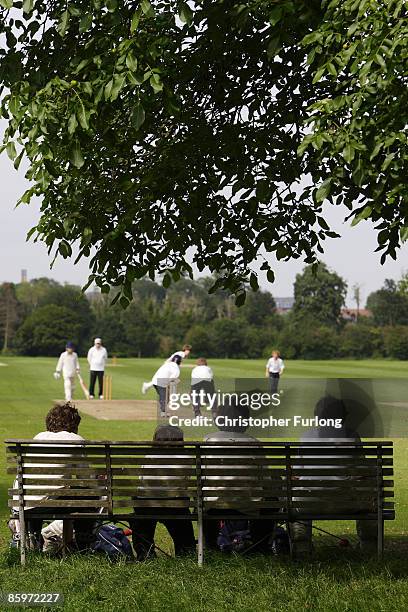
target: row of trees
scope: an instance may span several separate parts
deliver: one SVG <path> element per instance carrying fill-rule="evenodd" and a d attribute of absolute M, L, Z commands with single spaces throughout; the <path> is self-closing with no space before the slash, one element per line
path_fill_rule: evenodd
<path fill-rule="evenodd" d="M 102 337 L 111 354 L 144 357 L 166 355 L 186 341 L 191 344 L 195 355 L 235 358 L 259 358 L 267 355 L 273 347 L 279 347 L 286 358 L 325 359 L 340 357 L 361 358 L 387 356 L 400 359 L 408 358 L 408 280 L 406 276 L 397 281 L 387 280 L 382 288 L 368 295 L 367 306 L 371 311 L 372 317 L 361 316 L 352 324 L 341 317 L 347 290 L 346 281 L 321 263 L 316 273 L 309 265 L 296 278 L 294 286 L 294 307 L 288 314 L 278 314 L 273 296 L 268 291 L 248 292 L 245 304 L 238 308 L 232 297 L 223 290 L 208 294 L 215 279 L 207 277 L 194 281 L 184 278 L 166 288 L 150 280 L 144 279 L 134 282 L 134 300 L 125 311 L 119 304 L 111 305 L 112 297 L 96 291 L 83 294 L 78 287 L 42 278 L 19 284 L 4 283 L 0 288 L 0 341 L 4 352 L 11 351 L 27 355 L 56 355 L 68 339 L 74 341 L 81 355 L 86 351 L 96 334 Z"/>

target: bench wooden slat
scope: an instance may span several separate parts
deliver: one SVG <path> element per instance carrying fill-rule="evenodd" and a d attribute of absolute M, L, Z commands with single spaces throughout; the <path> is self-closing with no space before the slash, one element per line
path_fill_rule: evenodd
<path fill-rule="evenodd" d="M 305 487 L 320 487 L 318 488 L 331 487 L 349 489 L 351 485 L 359 488 L 372 486 L 377 487 L 376 481 L 372 478 L 351 478 L 348 480 L 331 480 L 324 477 L 333 475 L 330 473 L 317 475 L 315 471 L 308 471 L 308 475 L 317 477 L 313 479 L 305 478 L 299 478 L 292 481 L 292 488 Z M 74 486 L 72 487 L 95 485 L 99 482 L 103 487 L 104 479 L 98 478 L 77 478 L 74 476 L 71 478 L 41 478 L 41 474 L 34 472 L 24 478 L 23 482 L 25 486 L 35 485 Z M 218 486 L 231 486 L 234 481 L 243 484 L 254 485 L 258 480 L 242 473 L 238 474 L 234 472 L 233 476 L 212 474 L 211 476 L 207 474 L 203 481 L 203 486 L 215 486 L 214 483 Z M 134 479 L 115 477 L 113 482 L 122 486 L 136 486 L 140 481 L 140 473 L 137 473 Z M 161 476 L 161 474 L 149 474 L 157 478 L 143 478 L 144 485 L 156 482 Z M 392 488 L 394 485 L 394 480 L 382 480 L 382 488 Z M 185 474 L 174 473 L 171 478 L 184 480 Z M 263 478 L 259 480 L 264 483 L 268 482 L 269 478 Z M 195 479 L 192 476 L 192 487 Z M 57 475 L 61 472 L 57 469 Z"/>
<path fill-rule="evenodd" d="M 24 487 L 24 496 L 41 495 L 63 496 L 78 497 L 101 496 L 106 494 L 106 488 L 87 488 L 80 489 L 66 488 L 66 487 L 58 489 L 36 488 L 30 488 Z M 8 494 L 14 496 L 18 496 L 18 489 L 8 489 Z"/>
<path fill-rule="evenodd" d="M 147 446 L 143 447 L 127 448 L 123 448 L 111 447 L 111 453 L 112 457 L 128 456 L 132 456 L 136 455 L 140 456 L 149 455 L 156 455 L 158 456 L 163 455 L 167 456 L 172 455 L 190 457 L 195 459 L 195 449 L 193 448 L 178 447 L 172 448 L 169 453 L 169 448 L 163 448 L 151 446 Z"/>
<path fill-rule="evenodd" d="M 163 458 L 163 456 L 159 457 L 150 457 L 142 457 L 138 458 L 130 457 L 112 457 L 111 464 L 114 466 L 121 465 L 125 466 L 129 465 L 167 465 L 166 461 L 171 461 L 179 465 L 188 466 L 195 466 L 195 457 L 172 457 L 168 459 Z"/>
<path fill-rule="evenodd" d="M 181 499 L 139 499 L 135 500 L 131 498 L 122 499 L 114 500 L 114 508 L 134 507 L 138 508 L 153 507 L 158 507 L 168 508 L 172 507 L 181 508 L 186 508 L 194 506 L 194 500 L 186 499 L 187 500 Z"/>
<path fill-rule="evenodd" d="M 193 489 L 187 489 L 179 487 L 175 487 L 173 488 L 162 489 L 156 488 L 150 488 L 145 490 L 137 489 L 133 492 L 128 489 L 124 489 L 118 488 L 113 490 L 113 497 L 124 496 L 132 494 L 135 498 L 158 497 L 188 497 L 194 500 L 197 496 L 197 492 Z"/>
<path fill-rule="evenodd" d="M 324 487 L 332 487 L 334 481 L 336 487 L 339 488 L 350 489 L 350 483 L 352 483 L 354 487 L 367 487 L 374 486 L 377 490 L 377 479 L 370 477 L 364 477 L 351 480 L 342 481 L 340 480 L 336 481 L 330 480 L 321 480 L 317 481 L 312 479 L 304 478 L 291 481 L 291 488 L 304 487 L 317 487 L 315 486 Z M 394 487 L 394 480 L 387 480 L 383 479 L 381 483 L 383 488 Z"/>
<path fill-rule="evenodd" d="M 74 477 L 72 478 L 49 478 L 41 478 L 41 476 L 37 478 L 36 477 L 24 478 L 23 481 L 24 486 L 27 485 L 39 484 L 43 485 L 68 486 L 78 487 L 79 486 L 91 486 L 99 482 L 103 483 L 105 481 L 94 478 L 84 479 L 85 478 L 78 479 Z"/>
<path fill-rule="evenodd" d="M 93 459 L 85 456 L 78 456 L 80 455 L 74 457 L 70 456 L 61 457 L 59 456 L 53 457 L 49 456 L 45 457 L 38 456 L 32 457 L 25 457 L 23 465 L 40 465 L 44 464 L 48 465 L 51 464 L 72 465 L 74 469 L 77 465 L 79 466 L 84 465 L 82 466 L 104 465 L 105 459 L 104 457 L 97 458 Z M 14 462 L 9 457 L 7 460 L 8 465 Z M 17 463 L 15 459 L 14 463 Z"/>
<path fill-rule="evenodd" d="M 299 466 L 291 468 L 291 473 L 294 477 L 309 476 L 321 477 L 323 481 L 326 476 L 340 476 L 344 477 L 363 476 L 367 475 L 374 477 L 377 473 L 377 468 L 373 467 L 359 467 L 355 468 L 347 467 L 327 467 L 321 466 L 314 468 L 309 467 L 303 468 Z M 210 476 L 229 476 L 233 477 L 238 476 L 252 476 L 255 478 L 267 473 L 261 470 L 249 468 L 245 466 L 228 467 L 222 468 L 207 468 L 203 464 L 203 480 Z M 278 476 L 285 476 L 286 471 L 277 469 L 269 471 L 271 475 Z M 383 468 L 382 475 L 392 475 L 392 469 L 388 468 Z"/>
<path fill-rule="evenodd" d="M 80 497 L 101 496 L 106 494 L 106 488 L 90 489 L 74 489 L 70 488 L 58 489 L 39 489 L 35 488 L 29 489 L 25 489 L 25 497 L 39 495 L 52 495 L 52 497 Z M 218 487 L 211 488 L 205 487 L 204 492 L 206 496 L 213 495 L 219 497 L 224 496 L 228 496 L 237 492 L 241 492 L 244 496 L 253 495 L 259 495 L 265 497 L 281 497 L 284 493 L 284 489 L 252 488 L 248 494 L 248 487 Z M 188 488 L 170 485 L 166 487 L 156 487 L 150 486 L 143 489 L 139 487 L 134 487 L 134 495 L 139 496 L 156 494 L 161 495 L 168 495 L 168 491 L 177 491 L 177 495 L 196 496 L 196 492 L 194 487 Z M 333 499 L 344 499 L 344 494 L 343 490 L 330 491 L 319 489 L 317 490 L 294 490 L 292 499 L 296 498 L 318 497 L 322 501 Z M 347 499 L 368 499 L 367 495 L 370 493 L 375 494 L 377 489 L 362 490 L 358 490 L 359 497 L 354 497 L 352 493 Z M 130 494 L 129 488 L 114 487 L 112 490 L 113 496 Z M 394 491 L 386 491 L 381 495 L 385 498 L 394 498 Z M 8 496 L 18 496 L 18 489 L 8 489 Z"/>
<path fill-rule="evenodd" d="M 291 460 L 297 459 L 310 456 L 314 457 L 343 456 L 347 457 L 354 456 L 359 457 L 372 455 L 377 456 L 377 450 L 363 447 L 348 447 L 334 446 L 321 448 L 312 445 L 312 447 L 290 448 L 289 456 Z M 279 450 L 260 447 L 217 447 L 209 448 L 202 446 L 202 457 L 204 462 L 207 456 L 210 458 L 228 456 L 241 456 L 284 457 L 288 456 L 285 447 Z M 391 449 L 383 449 L 383 456 L 393 456 L 393 450 Z"/>
<path fill-rule="evenodd" d="M 323 501 L 333 499 L 347 500 L 372 499 L 377 496 L 377 489 L 359 490 L 349 490 L 349 495 L 345 494 L 344 489 L 330 489 L 300 490 L 292 490 L 291 499 L 317 497 Z M 203 494 L 207 496 L 213 495 L 227 497 L 237 492 L 246 497 L 251 496 L 274 497 L 281 499 L 287 496 L 284 488 L 279 489 L 273 488 L 240 487 L 236 486 L 230 487 L 221 487 L 214 486 L 213 488 L 206 486 L 203 489 Z M 394 497 L 394 492 L 382 492 L 382 497 Z"/>
<path fill-rule="evenodd" d="M 160 468 L 149 467 L 129 468 L 121 468 L 117 467 L 112 469 L 113 476 L 124 475 L 139 475 L 143 474 L 150 475 L 155 475 L 160 476 Z M 186 476 L 186 477 L 195 475 L 195 471 L 193 468 L 189 468 L 173 466 L 169 466 L 164 469 L 168 472 L 169 476 Z"/>
<path fill-rule="evenodd" d="M 61 500 L 43 499 L 41 500 L 25 500 L 25 508 L 27 509 L 32 507 L 61 508 L 68 508 L 72 507 L 77 508 L 87 507 L 91 508 L 108 507 L 108 501 L 100 499 L 94 500 L 74 499 L 76 500 Z M 16 501 L 12 500 L 9 500 L 8 505 L 12 507 L 16 506 Z M 42 516 L 45 518 L 45 515 Z"/>
<path fill-rule="evenodd" d="M 332 465 L 348 466 L 377 466 L 377 459 L 373 458 L 357 457 L 355 458 L 334 456 L 329 458 Z M 237 458 L 233 457 L 215 458 L 211 457 L 203 457 L 203 467 L 214 466 L 232 466 L 237 463 Z M 250 462 L 249 467 L 258 466 L 262 467 L 266 466 L 282 466 L 286 464 L 284 456 L 282 459 L 268 458 L 255 458 Z M 292 460 L 292 465 L 326 465 L 329 461 L 328 457 L 320 456 L 314 458 L 309 458 L 297 457 Z M 393 462 L 392 458 L 386 458 L 381 461 L 386 466 L 392 466 Z"/>
<path fill-rule="evenodd" d="M 9 456 L 19 454 L 24 458 L 32 457 L 38 455 L 44 455 L 42 456 L 61 454 L 68 454 L 74 457 L 77 456 L 84 456 L 97 458 L 101 458 L 105 456 L 102 449 L 96 449 L 92 447 L 78 446 L 74 446 L 70 444 L 66 444 L 59 446 L 54 445 L 52 446 L 43 446 L 38 444 L 28 445 L 19 449 L 16 447 L 14 451 L 8 449 Z"/>
<path fill-rule="evenodd" d="M 44 441 L 32 441 L 31 443 L 19 446 L 7 447 L 7 453 L 15 455 L 21 453 L 23 457 L 27 455 L 31 456 L 37 454 L 43 455 L 69 452 L 72 455 L 79 455 L 99 457 L 105 456 L 103 443 L 98 447 L 90 446 L 85 443 L 76 444 L 71 441 L 59 441 L 58 448 L 54 442 Z M 204 457 L 225 456 L 231 455 L 271 457 L 286 457 L 288 452 L 286 446 L 276 447 L 271 447 L 266 443 L 253 445 L 247 444 L 243 446 L 236 444 L 232 446 L 218 444 L 212 446 L 207 443 L 201 446 Z M 293 458 L 310 455 L 316 457 L 320 455 L 325 456 L 332 454 L 340 456 L 346 455 L 367 456 L 377 456 L 377 445 L 369 446 L 365 443 L 360 446 L 335 445 L 315 446 L 316 442 L 310 445 L 298 446 L 292 442 L 289 447 L 289 456 Z M 191 457 L 195 456 L 194 448 L 182 447 L 163 448 L 154 446 L 145 445 L 123 448 L 112 446 L 111 451 L 112 456 L 157 455 L 182 455 Z M 380 445 L 382 457 L 393 456 L 393 448 Z"/>
<path fill-rule="evenodd" d="M 43 474 L 50 475 L 65 475 L 67 474 L 72 475 L 77 474 L 82 476 L 86 476 L 97 477 L 106 473 L 103 467 L 99 469 L 96 468 L 94 469 L 86 467 L 77 467 L 61 466 L 55 467 L 24 467 L 24 474 L 27 475 Z M 13 474 L 16 472 L 12 468 L 8 468 L 6 473 Z"/>
<path fill-rule="evenodd" d="M 361 468 L 351 469 L 347 468 L 343 469 L 339 468 L 334 469 L 328 468 L 307 469 L 293 468 L 292 471 L 293 476 L 331 476 L 360 476 L 369 475 L 374 476 L 377 472 L 376 468 L 366 468 L 368 469 Z M 392 476 L 394 472 L 392 468 L 384 468 L 380 471 L 383 476 L 387 475 Z"/>
<path fill-rule="evenodd" d="M 273 503 L 265 501 L 250 500 L 246 500 L 239 497 L 226 500 L 206 500 L 204 496 L 204 509 L 211 509 L 226 508 L 239 510 L 242 508 L 267 508 L 274 507 Z M 338 513 L 341 508 L 345 511 L 344 518 L 347 518 L 348 511 L 353 512 L 359 511 L 363 512 L 367 511 L 375 512 L 377 508 L 376 504 L 358 503 L 353 503 L 351 507 L 350 502 L 336 502 L 336 507 L 332 511 Z M 322 510 L 326 510 L 327 514 L 331 514 L 319 500 L 309 500 L 307 501 L 295 501 L 293 507 L 297 510 L 313 509 L 317 508 Z M 394 507 L 394 502 L 384 502 L 383 508 L 392 510 Z"/>

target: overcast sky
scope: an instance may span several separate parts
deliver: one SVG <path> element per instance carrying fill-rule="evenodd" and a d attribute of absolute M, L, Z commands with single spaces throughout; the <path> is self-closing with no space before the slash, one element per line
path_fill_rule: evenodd
<path fill-rule="evenodd" d="M 74 267 L 73 261 L 58 259 L 50 271 L 51 260 L 44 245 L 39 243 L 26 242 L 26 233 L 37 222 L 39 215 L 38 205 L 21 205 L 15 210 L 15 203 L 26 187 L 23 170 L 17 173 L 7 156 L 4 152 L 0 157 L 0 282 L 6 281 L 17 282 L 21 279 L 21 269 L 27 269 L 29 279 L 44 276 L 50 277 L 62 282 L 84 284 L 88 275 L 87 262 L 81 262 Z M 362 285 L 363 303 L 368 294 L 382 285 L 385 278 L 398 278 L 408 267 L 407 259 L 408 245 L 401 249 L 396 262 L 390 260 L 382 267 L 379 262 L 379 254 L 374 252 L 376 245 L 376 234 L 369 223 L 362 222 L 353 228 L 343 221 L 346 211 L 339 207 L 328 206 L 326 217 L 329 224 L 340 234 L 342 238 L 326 241 L 326 251 L 322 259 L 346 280 L 350 289 L 356 282 Z M 296 274 L 302 270 L 303 263 L 299 261 L 292 262 L 275 262 L 276 281 L 273 286 L 269 285 L 264 277 L 261 277 L 261 286 L 270 289 L 275 296 L 284 297 L 293 295 L 293 284 Z M 349 291 L 348 306 L 354 306 Z"/>

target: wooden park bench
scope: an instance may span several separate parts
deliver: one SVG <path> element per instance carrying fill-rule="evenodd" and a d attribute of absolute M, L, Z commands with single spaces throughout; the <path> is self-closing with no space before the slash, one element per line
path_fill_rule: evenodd
<path fill-rule="evenodd" d="M 239 510 L 243 517 L 277 521 L 288 524 L 293 521 L 312 520 L 376 520 L 378 525 L 378 557 L 382 556 L 384 540 L 384 521 L 394 519 L 393 488 L 393 442 L 336 443 L 312 442 L 243 442 L 239 443 L 211 442 L 134 442 L 112 441 L 59 442 L 24 440 L 6 440 L 10 480 L 17 474 L 17 488 L 9 489 L 9 508 L 17 507 L 21 528 L 21 564 L 25 563 L 26 554 L 27 514 L 47 520 L 64 519 L 64 526 L 74 519 L 89 518 L 112 522 L 127 521 L 133 514 L 133 508 L 152 508 L 152 516 L 158 520 L 169 518 L 168 508 L 186 508 L 178 518 L 190 518 L 198 523 L 198 563 L 202 566 L 204 553 L 203 534 L 203 519 L 217 520 L 237 517 L 234 511 Z M 32 495 L 46 497 L 33 502 Z"/>

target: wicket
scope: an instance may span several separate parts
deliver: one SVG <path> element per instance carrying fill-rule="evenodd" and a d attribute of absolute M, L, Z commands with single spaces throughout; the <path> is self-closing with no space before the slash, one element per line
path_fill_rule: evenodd
<path fill-rule="evenodd" d="M 112 376 L 108 375 L 104 375 L 104 398 L 107 400 L 112 400 Z"/>

